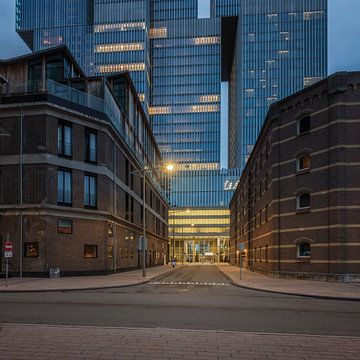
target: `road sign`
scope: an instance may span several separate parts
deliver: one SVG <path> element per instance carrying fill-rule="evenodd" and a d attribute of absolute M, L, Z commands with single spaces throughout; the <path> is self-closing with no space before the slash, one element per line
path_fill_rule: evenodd
<path fill-rule="evenodd" d="M 138 250 L 142 251 L 147 250 L 147 237 L 140 236 L 139 238 L 138 249 Z"/>
<path fill-rule="evenodd" d="M 5 251 L 4 253 L 4 257 L 7 258 L 12 258 L 13 256 L 13 252 L 11 251 Z"/>
<path fill-rule="evenodd" d="M 244 251 L 245 249 L 245 243 L 238 243 L 237 246 L 238 249 L 236 250 L 240 251 Z"/>
<path fill-rule="evenodd" d="M 13 248 L 12 242 L 8 241 L 6 242 L 5 242 L 4 246 L 5 252 L 12 252 Z"/>

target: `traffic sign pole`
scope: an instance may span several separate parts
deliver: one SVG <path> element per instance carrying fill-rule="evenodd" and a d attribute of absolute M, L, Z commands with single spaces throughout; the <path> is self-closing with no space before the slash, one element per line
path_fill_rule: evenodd
<path fill-rule="evenodd" d="M 8 286 L 8 263 L 9 259 L 8 261 L 9 258 L 6 258 L 6 282 L 5 280 L 6 289 Z"/>

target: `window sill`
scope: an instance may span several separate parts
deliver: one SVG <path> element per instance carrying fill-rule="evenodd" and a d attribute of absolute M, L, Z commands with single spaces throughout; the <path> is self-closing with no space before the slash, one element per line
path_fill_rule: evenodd
<path fill-rule="evenodd" d="M 301 208 L 296 210 L 296 214 L 302 214 L 309 213 L 311 212 L 311 208 L 309 207 L 307 208 Z"/>
<path fill-rule="evenodd" d="M 296 263 L 310 263 L 311 261 L 311 257 L 299 257 L 296 259 Z"/>
<path fill-rule="evenodd" d="M 296 175 L 300 175 L 308 173 L 310 173 L 310 168 L 304 168 L 306 169 L 301 169 L 296 171 Z"/>
<path fill-rule="evenodd" d="M 57 155 L 62 158 L 69 159 L 73 159 L 73 155 L 67 155 L 59 153 Z"/>
<path fill-rule="evenodd" d="M 306 135 L 310 133 L 310 130 L 305 131 L 300 133 L 298 131 L 297 136 L 298 137 L 302 137 L 300 136 Z"/>
<path fill-rule="evenodd" d="M 90 210 L 97 210 L 97 206 L 92 206 L 84 205 L 84 208 Z"/>
<path fill-rule="evenodd" d="M 72 203 L 66 203 L 58 202 L 57 205 L 59 206 L 72 207 Z"/>

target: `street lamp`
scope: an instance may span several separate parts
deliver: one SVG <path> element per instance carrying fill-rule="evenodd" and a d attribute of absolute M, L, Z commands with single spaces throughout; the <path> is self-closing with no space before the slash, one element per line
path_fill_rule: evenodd
<path fill-rule="evenodd" d="M 147 173 L 159 169 L 163 169 L 163 166 L 149 167 L 145 166 L 139 170 L 134 170 L 132 173 L 142 178 L 142 197 L 143 203 L 142 216 L 143 220 L 142 224 L 143 232 L 141 244 L 142 260 L 142 277 L 146 277 L 146 248 L 145 250 L 146 244 L 146 179 Z M 165 166 L 165 170 L 170 172 L 174 170 L 174 164 L 168 164 Z"/>

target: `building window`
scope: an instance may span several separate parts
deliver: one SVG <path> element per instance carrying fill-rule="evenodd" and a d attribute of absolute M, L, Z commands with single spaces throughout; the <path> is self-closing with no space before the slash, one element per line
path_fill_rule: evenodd
<path fill-rule="evenodd" d="M 84 206 L 87 207 L 96 208 L 97 204 L 97 180 L 95 176 L 88 175 L 84 175 Z"/>
<path fill-rule="evenodd" d="M 297 126 L 298 124 L 298 135 L 306 133 L 310 131 L 310 116 L 308 115 L 303 117 L 298 121 Z"/>
<path fill-rule="evenodd" d="M 72 174 L 70 171 L 62 170 L 58 170 L 58 196 L 57 198 L 58 204 L 71 205 L 72 203 Z"/>
<path fill-rule="evenodd" d="M 254 252 L 254 261 L 257 262 L 257 247 L 255 247 Z"/>
<path fill-rule="evenodd" d="M 113 245 L 109 245 L 108 248 L 108 258 L 113 258 Z"/>
<path fill-rule="evenodd" d="M 311 244 L 307 242 L 302 242 L 297 245 L 297 258 L 308 257 L 306 258 L 311 257 Z"/>
<path fill-rule="evenodd" d="M 36 242 L 32 242 L 30 243 L 25 243 L 24 246 L 25 247 L 24 256 L 28 258 L 34 258 L 39 256 L 38 247 L 38 243 Z"/>
<path fill-rule="evenodd" d="M 86 130 L 85 133 L 85 147 L 86 145 L 85 154 L 85 160 L 91 162 L 96 162 L 97 160 L 97 133 L 91 130 Z"/>
<path fill-rule="evenodd" d="M 303 193 L 297 197 L 297 209 L 305 209 L 310 208 L 310 194 L 308 193 Z"/>
<path fill-rule="evenodd" d="M 262 246 L 260 246 L 259 251 L 259 261 L 262 262 Z"/>
<path fill-rule="evenodd" d="M 57 226 L 57 231 L 58 233 L 67 234 L 72 234 L 73 223 L 72 220 L 60 219 L 58 219 Z"/>
<path fill-rule="evenodd" d="M 84 245 L 84 258 L 86 259 L 97 258 L 97 245 Z"/>
<path fill-rule="evenodd" d="M 68 124 L 59 123 L 58 126 L 58 142 L 57 140 L 58 148 L 58 153 L 59 155 L 71 157 L 72 155 L 72 127 Z"/>
<path fill-rule="evenodd" d="M 297 160 L 297 171 L 300 171 L 305 170 L 310 168 L 310 155 L 308 154 L 304 154 L 300 156 L 299 156 Z"/>

